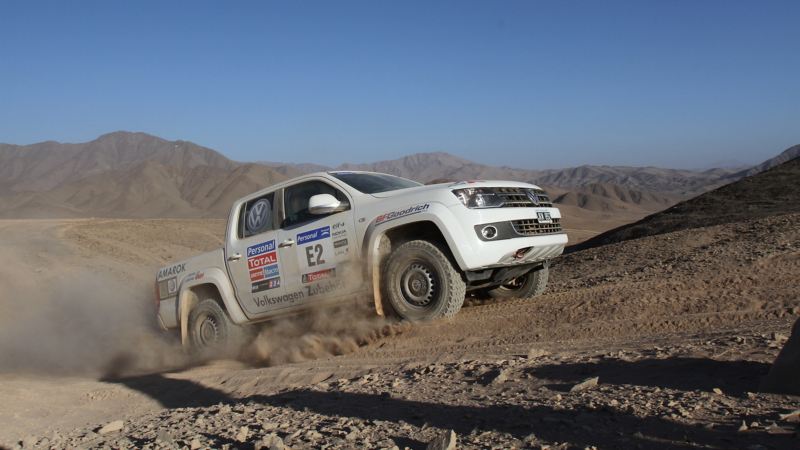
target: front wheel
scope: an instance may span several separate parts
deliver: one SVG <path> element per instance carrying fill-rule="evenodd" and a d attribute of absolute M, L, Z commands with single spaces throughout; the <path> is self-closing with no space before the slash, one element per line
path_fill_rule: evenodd
<path fill-rule="evenodd" d="M 465 297 L 466 285 L 460 273 L 441 249 L 429 241 L 415 240 L 404 243 L 391 252 L 383 266 L 382 277 L 382 286 L 383 296 L 399 318 L 415 322 L 431 320 L 443 317 L 452 317 L 461 309 Z"/>
<path fill-rule="evenodd" d="M 516 298 L 526 298 L 538 296 L 543 293 L 546 288 L 549 276 L 549 269 L 547 265 L 538 269 L 533 270 L 504 284 L 489 290 L 487 292 L 490 297 L 499 299 Z"/>

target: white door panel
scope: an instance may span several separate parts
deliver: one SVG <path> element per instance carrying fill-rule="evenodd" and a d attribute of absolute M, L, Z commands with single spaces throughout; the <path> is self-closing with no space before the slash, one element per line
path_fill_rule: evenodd
<path fill-rule="evenodd" d="M 284 242 L 293 241 L 295 245 L 281 249 L 281 258 L 284 263 L 284 287 L 287 293 L 302 297 L 303 304 L 313 302 L 316 298 L 341 296 L 355 291 L 360 278 L 353 273 L 355 253 L 346 237 L 353 234 L 353 215 L 351 211 L 343 211 L 294 228 L 280 231 L 280 240 Z"/>
<path fill-rule="evenodd" d="M 226 252 L 228 270 L 232 280 L 239 303 L 250 318 L 263 316 L 273 311 L 281 302 L 275 300 L 282 298 L 284 293 L 282 272 L 285 263 L 280 260 L 277 243 L 278 231 L 274 230 L 273 207 L 274 194 L 270 193 L 247 202 L 243 207 L 239 220 L 238 236 L 227 243 Z"/>

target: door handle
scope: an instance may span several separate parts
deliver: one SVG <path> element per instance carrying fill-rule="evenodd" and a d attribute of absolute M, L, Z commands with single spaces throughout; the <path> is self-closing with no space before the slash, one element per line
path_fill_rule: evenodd
<path fill-rule="evenodd" d="M 296 243 L 295 242 L 293 239 L 288 239 L 279 244 L 279 248 L 291 247 L 292 246 Z"/>
<path fill-rule="evenodd" d="M 235 253 L 227 257 L 228 262 L 229 261 L 236 261 L 240 259 L 241 259 L 242 255 L 239 253 Z"/>

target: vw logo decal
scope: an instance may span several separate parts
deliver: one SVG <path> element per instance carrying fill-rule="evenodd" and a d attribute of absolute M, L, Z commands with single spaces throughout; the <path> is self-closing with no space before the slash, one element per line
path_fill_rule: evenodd
<path fill-rule="evenodd" d="M 271 210 L 271 205 L 268 199 L 264 198 L 259 200 L 251 206 L 247 214 L 246 222 L 248 231 L 255 233 L 263 229 L 269 222 Z"/>
<path fill-rule="evenodd" d="M 534 206 L 538 206 L 540 202 L 540 199 L 536 192 L 532 190 L 529 190 L 526 192 L 528 197 L 533 204 Z"/>

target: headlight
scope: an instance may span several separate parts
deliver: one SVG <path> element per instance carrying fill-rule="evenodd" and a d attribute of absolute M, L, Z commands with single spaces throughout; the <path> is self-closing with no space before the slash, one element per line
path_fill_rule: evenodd
<path fill-rule="evenodd" d="M 467 188 L 465 189 L 458 189 L 452 191 L 457 198 L 468 208 L 490 208 L 501 207 L 504 202 L 502 198 L 489 189 L 479 188 Z"/>

